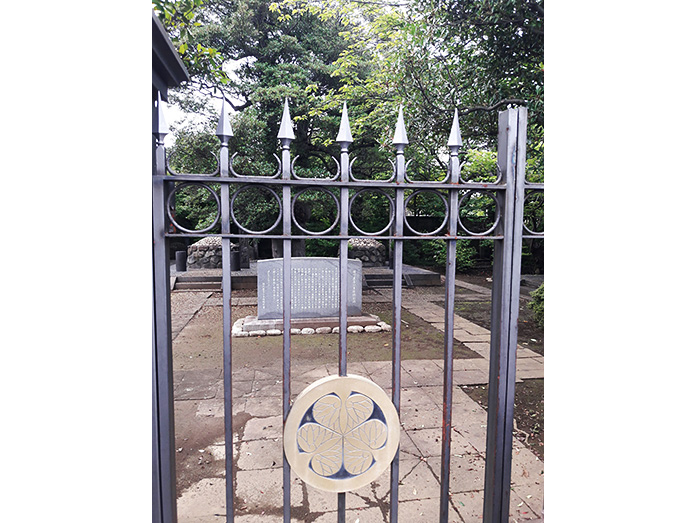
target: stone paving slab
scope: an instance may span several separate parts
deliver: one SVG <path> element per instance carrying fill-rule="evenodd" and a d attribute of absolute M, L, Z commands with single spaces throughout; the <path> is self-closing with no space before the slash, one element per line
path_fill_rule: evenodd
<path fill-rule="evenodd" d="M 282 459 L 278 457 L 282 455 L 282 439 L 279 437 L 272 439 L 264 439 L 249 441 L 243 441 L 240 446 L 239 457 L 237 464 L 239 470 L 254 470 L 276 468 L 282 467 Z"/>
<path fill-rule="evenodd" d="M 399 518 L 403 521 L 415 521 L 419 522 L 423 521 L 434 522 L 439 521 L 439 504 L 440 502 L 438 498 L 432 498 L 428 499 L 423 499 L 399 502 Z M 451 502 L 449 509 L 448 522 L 462 522 L 463 520 L 455 510 Z"/>
<path fill-rule="evenodd" d="M 172 339 L 175 339 L 196 313 L 206 302 L 213 292 L 208 291 L 199 291 L 197 292 L 171 292 L 170 295 L 172 315 L 171 319 Z"/>
<path fill-rule="evenodd" d="M 465 346 L 488 360 L 490 356 L 490 344 L 488 340 L 484 342 L 478 341 L 471 341 L 465 342 Z"/>
<path fill-rule="evenodd" d="M 236 486 L 235 493 L 241 504 L 238 510 L 242 513 L 248 511 L 259 514 L 263 512 L 277 512 L 282 505 L 283 494 L 282 490 L 283 480 L 283 472 L 281 468 L 257 470 L 238 470 L 236 474 Z M 291 507 L 300 507 L 303 497 L 301 483 L 292 480 L 291 485 Z"/>
<path fill-rule="evenodd" d="M 245 422 L 238 429 L 241 436 L 234 446 L 236 453 L 236 499 L 243 500 L 243 507 L 237 512 L 236 521 L 277 521 L 282 498 L 282 417 L 280 413 L 281 406 L 280 397 L 257 395 L 260 390 L 252 390 L 249 397 L 237 400 L 236 415 Z M 436 385 L 408 385 L 402 390 L 401 415 L 403 426 L 400 447 L 400 517 L 406 520 L 429 521 L 431 516 L 438 513 L 440 462 L 442 447 L 442 384 Z M 450 512 L 452 521 L 476 521 L 481 517 L 486 431 L 486 411 L 456 386 L 453 391 L 451 447 L 451 501 Z M 516 438 L 512 468 L 511 521 L 539 520 L 543 509 L 543 463 Z M 224 481 L 220 478 L 206 478 L 183 492 L 179 500 L 181 523 L 215 522 L 224 514 Z M 369 486 L 347 495 L 347 515 L 363 521 L 386 521 L 383 511 L 389 504 L 389 473 L 385 473 Z M 291 503 L 295 510 L 309 510 L 307 521 L 333 521 L 336 516 L 336 495 L 321 492 L 303 484 L 296 477 L 291 486 Z M 404 374 L 431 371 L 440 377 L 442 370 L 431 360 L 410 360 L 405 363 Z M 298 367 L 307 378 L 317 378 L 329 374 L 328 365 Z M 364 362 L 360 365 L 374 374 L 390 370 L 391 362 Z M 274 374 L 266 370 L 255 371 L 255 384 L 274 384 Z M 224 446 L 220 445 L 215 453 L 216 459 L 224 460 Z M 207 405 L 217 402 L 222 411 L 222 398 L 212 398 Z M 457 360 L 462 365 L 479 360 Z"/>
<path fill-rule="evenodd" d="M 174 396 L 175 400 L 209 399 L 216 397 L 217 389 L 222 373 L 220 369 L 201 369 L 201 370 L 173 371 Z"/>
<path fill-rule="evenodd" d="M 241 523 L 278 522 L 282 500 L 282 395 L 281 370 L 277 365 L 258 369 L 242 368 L 233 370 L 233 458 L 235 462 L 236 499 L 243 504 L 237 508 L 235 520 Z M 439 484 L 442 444 L 443 360 L 404 360 L 402 366 L 399 512 L 401 521 L 437 521 L 440 491 Z M 488 383 L 489 332 L 469 322 L 456 320 L 455 338 L 483 357 L 454 360 L 451 446 L 450 521 L 482 521 L 483 481 L 486 448 L 486 411 L 458 387 Z M 510 522 L 543 522 L 544 465 L 518 438 L 514 437 Z M 224 441 L 220 439 L 206 449 L 215 461 L 218 471 L 185 489 L 178 500 L 179 523 L 225 522 Z M 175 371 L 175 397 L 177 402 L 193 402 L 193 414 L 202 420 L 223 417 L 222 371 Z M 389 511 L 389 471 L 369 485 L 347 495 L 347 523 L 384 522 Z M 291 472 L 291 501 L 295 522 L 336 522 L 336 495 L 322 492 L 306 485 Z M 310 383 L 336 372 L 335 365 L 311 365 L 291 363 L 291 395 L 295 396 Z M 349 373 L 370 377 L 390 394 L 392 382 L 391 361 L 349 362 Z M 528 348 L 518 347 L 517 378 L 544 378 L 544 358 Z M 437 328 L 443 325 L 443 308 L 419 296 L 419 301 L 403 303 L 406 309 L 422 317 Z M 185 305 L 185 312 L 175 319 L 183 329 L 200 307 L 211 303 L 211 293 L 200 293 Z"/>
<path fill-rule="evenodd" d="M 453 494 L 450 501 L 464 522 L 472 522 L 481 521 L 483 509 L 483 490 Z M 540 521 L 539 515 L 532 510 L 515 492 L 512 491 L 509 508 L 509 522 L 513 523 L 517 523 L 525 521 L 532 523 Z"/>
<path fill-rule="evenodd" d="M 525 358 L 541 358 L 540 354 L 533 351 L 527 348 L 523 348 L 519 347 L 518 346 L 516 356 L 518 359 Z"/>
<path fill-rule="evenodd" d="M 282 437 L 283 423 L 283 418 L 281 414 L 276 416 L 257 418 L 253 418 L 248 421 L 245 426 L 242 439 L 243 441 L 265 439 L 274 439 Z"/>
<path fill-rule="evenodd" d="M 177 507 L 178 523 L 207 523 L 220 521 L 225 522 L 225 478 L 206 478 L 201 480 L 186 490 L 177 501 Z"/>
<path fill-rule="evenodd" d="M 380 509 L 373 507 L 374 508 L 360 509 L 346 509 L 346 522 L 373 523 L 383 523 L 385 520 Z M 337 519 L 337 512 L 329 512 L 324 514 L 317 519 L 313 520 L 313 523 L 336 523 Z"/>
<path fill-rule="evenodd" d="M 485 295 L 485 297 L 490 298 L 491 296 L 491 290 L 485 287 L 470 283 L 462 281 L 455 279 L 455 287 L 465 288 L 479 294 Z"/>
<path fill-rule="evenodd" d="M 437 428 L 441 427 L 442 421 L 442 410 L 433 408 L 431 405 L 426 406 L 420 405 L 405 407 L 401 407 L 400 412 L 401 423 L 403 428 L 407 430 L 426 428 Z"/>

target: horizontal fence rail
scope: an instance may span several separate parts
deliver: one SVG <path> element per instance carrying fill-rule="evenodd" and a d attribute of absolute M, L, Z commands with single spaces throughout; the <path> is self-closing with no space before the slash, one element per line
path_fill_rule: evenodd
<path fill-rule="evenodd" d="M 348 239 L 374 239 L 393 242 L 392 403 L 399 414 L 401 397 L 401 317 L 404 241 L 439 240 L 446 242 L 444 374 L 441 464 L 440 523 L 448 522 L 451 446 L 456 245 L 458 240 L 494 240 L 494 288 L 492 292 L 492 351 L 490 375 L 484 513 L 484 523 L 503 523 L 508 521 L 518 303 L 522 239 L 542 239 L 545 234 L 526 225 L 524 206 L 535 195 L 543 195 L 544 185 L 525 181 L 525 133 L 527 113 L 525 108 L 512 108 L 499 113 L 499 139 L 496 181 L 489 183 L 462 180 L 459 154 L 462 146 L 457 110 L 447 145 L 449 152 L 447 173 L 440 181 L 416 181 L 409 178 L 405 150 L 409 143 L 400 107 L 393 143 L 396 151 L 389 180 L 362 180 L 353 175 L 349 146 L 353 141 L 345 103 L 337 141 L 341 147 L 339 159 L 332 157 L 338 171 L 326 178 L 304 178 L 296 174 L 289 149 L 294 137 L 287 99 L 278 136 L 282 148 L 275 172 L 267 176 L 245 176 L 232 168 L 236 156 L 228 147 L 232 133 L 224 102 L 216 133 L 221 143 L 214 172 L 205 174 L 176 173 L 169 167 L 163 141 L 165 128 L 162 103 L 158 103 L 159 118 L 155 118 L 156 152 L 153 174 L 153 215 L 159 264 L 165 264 L 166 241 L 176 238 L 220 237 L 223 243 L 223 336 L 226 498 L 227 522 L 234 522 L 233 448 L 232 415 L 231 278 L 231 240 L 264 238 L 282 241 L 283 333 L 283 383 L 282 410 L 284 427 L 291 407 L 291 240 L 320 238 L 339 241 L 339 334 L 337 374 L 344 377 L 347 372 Z M 187 228 L 178 223 L 174 203 L 176 193 L 189 187 L 199 190 L 215 208 L 215 220 L 199 230 Z M 303 192 L 313 190 L 324 193 L 336 213 L 331 226 L 321 231 L 309 231 L 296 215 L 296 203 Z M 264 230 L 253 230 L 236 215 L 235 200 L 247 189 L 263 190 L 277 209 Z M 354 203 L 361 194 L 377 193 L 388 203 L 389 215 L 380 231 L 363 231 L 351 215 Z M 435 197 L 441 209 L 433 214 L 438 227 L 430 231 L 419 231 L 410 222 L 410 202 L 419 195 Z M 477 231 L 468 226 L 467 204 L 476 195 L 489 199 L 494 210 L 483 230 Z M 162 348 L 158 379 L 163 380 L 161 409 L 173 411 L 171 389 L 171 365 L 162 364 L 162 358 L 171 358 L 171 346 Z M 398 522 L 399 450 L 390 465 L 390 523 Z M 169 275 L 168 267 L 155 276 L 161 290 L 156 296 L 157 322 L 169 321 L 169 299 L 163 294 Z M 290 523 L 290 465 L 283 454 L 283 522 Z M 160 426 L 166 452 L 171 452 L 171 418 L 166 418 L 170 426 Z M 337 495 L 337 521 L 345 521 L 346 500 L 344 492 Z M 158 337 L 165 338 L 168 330 L 156 326 Z M 171 223 L 170 231 L 165 230 L 164 222 Z"/>

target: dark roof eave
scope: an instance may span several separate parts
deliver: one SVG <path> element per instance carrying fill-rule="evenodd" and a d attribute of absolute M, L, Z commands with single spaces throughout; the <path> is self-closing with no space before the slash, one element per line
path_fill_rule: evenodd
<path fill-rule="evenodd" d="M 185 66 L 174 47 L 166 31 L 153 10 L 152 13 L 152 53 L 153 85 L 155 85 L 155 72 L 159 78 L 158 84 L 163 80 L 167 87 L 177 87 L 183 82 L 190 81 L 190 76 Z"/>

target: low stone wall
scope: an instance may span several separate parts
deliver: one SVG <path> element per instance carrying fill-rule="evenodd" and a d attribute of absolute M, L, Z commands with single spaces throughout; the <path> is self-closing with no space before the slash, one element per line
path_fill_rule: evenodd
<path fill-rule="evenodd" d="M 222 242 L 220 237 L 206 237 L 189 246 L 187 250 L 187 269 L 213 269 L 222 268 Z M 234 246 L 231 242 L 231 251 Z"/>
<path fill-rule="evenodd" d="M 377 240 L 369 239 L 350 239 L 348 243 L 349 247 L 348 254 L 349 258 L 361 260 L 364 267 L 381 267 L 385 265 L 386 261 L 386 249 L 384 245 Z"/>

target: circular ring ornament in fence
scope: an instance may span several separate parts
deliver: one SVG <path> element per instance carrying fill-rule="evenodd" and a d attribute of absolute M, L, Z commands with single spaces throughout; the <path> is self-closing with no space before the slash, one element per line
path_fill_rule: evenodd
<path fill-rule="evenodd" d="M 336 174 L 332 176 L 326 177 L 308 177 L 300 176 L 296 173 L 295 169 L 295 165 L 296 161 L 301 157 L 296 155 L 291 162 L 291 178 L 299 180 L 315 180 L 325 182 L 335 181 L 339 179 L 341 173 L 340 169 L 340 165 L 336 158 L 330 155 L 330 156 L 336 165 L 337 169 Z"/>
<path fill-rule="evenodd" d="M 241 178 L 262 178 L 275 179 L 281 176 L 282 172 L 282 164 L 280 159 L 276 154 L 272 154 L 276 160 L 277 164 L 277 169 L 274 175 L 244 175 L 239 173 L 234 170 L 233 165 L 233 160 L 237 157 L 239 153 L 235 152 L 229 159 L 228 164 L 229 169 L 231 173 L 234 177 Z"/>
<path fill-rule="evenodd" d="M 405 167 L 405 171 L 404 176 L 406 181 L 410 183 L 419 183 L 419 181 L 411 179 L 408 175 L 408 170 L 409 164 L 413 161 L 413 157 L 406 162 Z M 450 177 L 450 166 L 449 164 L 446 173 L 443 179 L 437 180 L 427 180 L 427 181 L 438 184 L 441 183 L 443 184 L 448 182 Z"/>
<path fill-rule="evenodd" d="M 544 233 L 544 193 L 541 191 L 531 191 L 526 196 L 523 205 L 523 227 L 524 231 L 531 235 L 538 235 L 542 236 Z M 536 226 L 538 221 L 540 222 L 541 230 L 531 230 L 537 228 Z M 530 224 L 532 228 L 528 227 Z"/>
<path fill-rule="evenodd" d="M 475 156 L 475 160 L 468 162 L 461 159 L 460 166 L 461 172 L 459 180 L 459 183 L 473 183 L 492 184 L 496 185 L 501 183 L 503 176 L 503 172 L 498 164 L 494 162 L 494 166 L 492 170 L 482 170 L 480 173 L 478 168 L 475 173 L 471 174 L 470 167 L 477 161 Z"/>
<path fill-rule="evenodd" d="M 230 217 L 232 222 L 243 231 L 249 234 L 264 234 L 273 230 L 279 223 L 282 217 L 282 203 L 280 198 L 276 192 L 265 186 L 261 185 L 244 185 L 237 190 L 231 197 L 230 210 Z M 264 191 L 272 195 L 275 200 L 278 207 L 278 215 L 273 225 L 263 230 L 255 230 L 247 228 L 241 224 L 235 215 L 235 201 L 242 192 L 251 190 L 256 189 Z"/>
<path fill-rule="evenodd" d="M 211 151 L 211 155 L 213 156 L 215 163 L 215 170 L 209 173 L 201 173 L 201 175 L 206 176 L 217 176 L 220 172 L 220 165 L 219 158 L 217 154 Z M 172 175 L 177 175 L 184 174 L 175 171 L 171 168 L 170 163 L 170 158 L 165 149 L 165 164 L 166 172 Z"/>
<path fill-rule="evenodd" d="M 392 167 L 392 174 L 389 178 L 385 179 L 371 180 L 361 179 L 354 176 L 353 171 L 353 166 L 354 162 L 359 158 L 355 157 L 350 160 L 349 167 L 349 177 L 350 181 L 365 183 L 367 182 L 370 183 L 372 182 L 377 183 L 388 183 L 393 182 L 397 174 L 397 170 L 396 165 L 392 160 L 388 158 L 388 160 Z M 411 160 L 407 163 L 407 165 Z"/>
<path fill-rule="evenodd" d="M 339 376 L 334 375 L 319 380 L 307 387 L 296 399 L 289 413 L 285 424 L 283 441 L 285 454 L 291 468 L 306 483 L 318 489 L 330 492 L 346 492 L 358 489 L 377 479 L 389 466 L 398 449 L 400 434 L 399 416 L 392 402 L 384 390 L 368 379 L 357 375 Z"/>
<path fill-rule="evenodd" d="M 327 233 L 335 228 L 340 218 L 340 204 L 338 198 L 332 192 L 325 188 L 321 187 L 309 187 L 300 191 L 293 197 L 291 205 L 291 215 L 293 223 L 303 232 L 310 235 L 321 235 Z M 332 197 L 336 206 L 336 217 L 331 226 L 321 231 L 312 231 L 307 229 L 300 225 L 296 217 L 295 209 L 298 198 L 304 193 L 309 192 L 310 191 L 316 191 L 325 193 Z"/>
<path fill-rule="evenodd" d="M 174 226 L 181 231 L 187 233 L 204 233 L 213 229 L 219 221 L 221 213 L 220 199 L 214 190 L 207 185 L 199 182 L 186 182 L 178 185 L 175 188 L 170 194 L 166 203 L 166 211 L 169 218 Z M 211 224 L 202 229 L 188 229 L 179 224 L 172 215 L 171 211 L 176 193 L 187 187 L 191 187 L 204 188 L 209 194 L 207 200 L 209 201 L 213 199 L 216 206 L 216 214 Z"/>
<path fill-rule="evenodd" d="M 493 232 L 496 228 L 500 219 L 500 211 L 498 203 L 494 195 L 490 191 L 472 190 L 474 191 L 469 191 L 460 199 L 458 207 L 458 222 L 461 228 L 467 233 L 474 236 L 484 236 Z M 478 231 L 472 230 L 473 226 L 466 227 L 462 220 L 462 216 L 463 204 L 467 205 L 467 203 L 471 201 L 474 195 L 479 195 L 480 197 L 488 197 L 493 201 L 494 207 L 494 212 L 493 223 L 484 230 Z M 478 216 L 481 216 L 484 212 L 480 209 L 474 210 Z"/>
<path fill-rule="evenodd" d="M 420 232 L 411 227 L 409 223 L 408 218 L 405 211 L 404 219 L 404 225 L 413 233 L 420 236 L 434 235 L 441 231 L 446 225 L 448 218 L 448 204 L 446 198 L 440 193 L 433 190 L 421 189 L 412 193 L 405 199 L 404 206 L 405 210 L 406 210 L 409 203 L 413 198 L 420 194 L 435 194 L 442 200 L 444 207 L 444 218 L 441 224 L 435 230 L 426 232 Z"/>
<path fill-rule="evenodd" d="M 393 199 L 384 190 L 369 187 L 357 191 L 351 198 L 349 202 L 349 212 L 348 212 L 350 224 L 361 234 L 369 236 L 376 236 L 381 234 L 388 230 L 394 222 L 395 212 L 395 207 Z M 390 207 L 390 215 L 389 220 L 386 226 L 378 231 L 374 232 L 367 232 L 359 228 L 355 223 L 352 216 L 352 208 L 356 198 L 360 195 L 369 192 L 381 193 L 389 201 Z"/>

